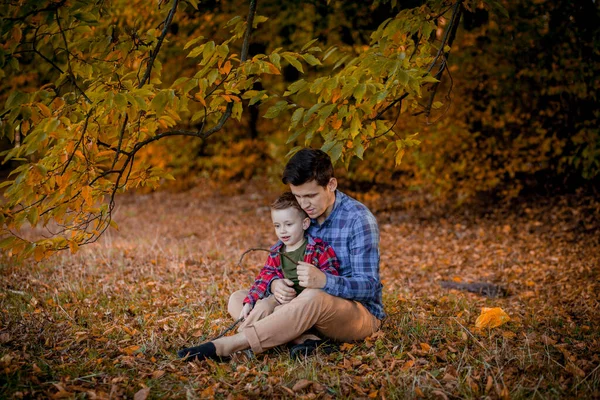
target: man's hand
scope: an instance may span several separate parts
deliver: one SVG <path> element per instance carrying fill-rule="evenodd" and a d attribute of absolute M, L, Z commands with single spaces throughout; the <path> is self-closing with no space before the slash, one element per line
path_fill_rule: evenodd
<path fill-rule="evenodd" d="M 270 289 L 273 294 L 275 298 L 279 303 L 284 304 L 288 303 L 296 297 L 296 292 L 293 288 L 293 282 L 288 279 L 277 279 L 273 281 L 272 280 Z"/>
<path fill-rule="evenodd" d="M 320 270 L 314 266 L 308 263 L 301 261 L 298 262 L 297 270 L 299 282 L 299 285 L 306 288 L 311 288 L 320 289 L 324 287 L 327 279 L 325 273 Z"/>
<path fill-rule="evenodd" d="M 248 316 L 253 307 L 250 303 L 246 303 L 243 307 L 243 308 L 239 316 L 239 318 L 243 318 L 245 320 Z"/>

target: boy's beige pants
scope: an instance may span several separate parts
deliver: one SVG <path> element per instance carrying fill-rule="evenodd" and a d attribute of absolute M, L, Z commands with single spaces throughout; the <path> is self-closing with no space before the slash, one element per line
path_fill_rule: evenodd
<path fill-rule="evenodd" d="M 379 329 L 381 322 L 366 309 L 361 303 L 333 296 L 319 289 L 306 289 L 290 302 L 282 305 L 272 295 L 257 302 L 247 318 L 237 330 L 244 333 L 254 353 L 260 353 L 270 348 L 290 342 L 300 337 L 307 331 L 312 328 L 324 337 L 344 342 L 349 342 L 363 339 L 373 334 Z M 243 300 L 248 295 L 248 290 L 239 290 L 230 296 L 228 307 L 229 314 L 235 319 L 239 318 L 243 305 Z"/>

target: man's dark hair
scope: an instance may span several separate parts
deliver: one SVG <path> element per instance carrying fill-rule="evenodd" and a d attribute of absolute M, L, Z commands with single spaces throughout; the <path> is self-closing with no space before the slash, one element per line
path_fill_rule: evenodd
<path fill-rule="evenodd" d="M 290 184 L 297 186 L 315 180 L 318 185 L 325 187 L 333 176 L 334 178 L 333 168 L 330 157 L 326 153 L 319 149 L 305 148 L 294 154 L 288 162 L 284 170 L 282 180 L 284 184 Z"/>

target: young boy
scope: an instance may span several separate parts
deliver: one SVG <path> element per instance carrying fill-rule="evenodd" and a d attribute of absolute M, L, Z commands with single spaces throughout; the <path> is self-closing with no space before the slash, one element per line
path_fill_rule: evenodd
<path fill-rule="evenodd" d="M 332 248 L 321 240 L 308 235 L 306 231 L 310 225 L 310 220 L 291 192 L 286 192 L 278 198 L 271 205 L 271 216 L 276 234 L 279 240 L 272 248 L 267 260 L 243 302 L 244 306 L 239 316 L 246 318 L 258 300 L 271 296 L 276 297 L 270 290 L 271 283 L 277 279 L 284 279 L 287 286 L 293 287 L 295 294 L 289 290 L 289 295 L 274 299 L 277 305 L 287 303 L 304 289 L 299 283 L 298 274 L 296 269 L 298 261 L 303 261 L 315 266 L 324 272 L 338 276 L 339 262 Z"/>
<path fill-rule="evenodd" d="M 303 261 L 310 264 L 331 275 L 339 276 L 339 262 L 332 248 L 320 239 L 314 238 L 306 233 L 310 224 L 310 220 L 292 193 L 288 192 L 280 196 L 271 206 L 271 215 L 276 234 L 279 240 L 271 249 L 267 260 L 249 291 L 239 290 L 230 297 L 229 306 L 229 312 L 235 319 L 238 315 L 232 310 L 239 310 L 240 300 L 244 304 L 238 318 L 244 318 L 243 322 L 238 329 L 240 331 L 250 324 L 254 323 L 275 312 L 276 308 L 293 300 L 304 288 L 299 283 L 297 268 L 297 261 Z M 178 356 L 187 360 L 210 358 L 220 360 L 224 360 L 216 354 L 216 349 L 213 342 L 207 342 L 198 346 L 179 350 Z M 286 285 L 272 293 L 271 283 L 278 280 L 283 281 Z"/>

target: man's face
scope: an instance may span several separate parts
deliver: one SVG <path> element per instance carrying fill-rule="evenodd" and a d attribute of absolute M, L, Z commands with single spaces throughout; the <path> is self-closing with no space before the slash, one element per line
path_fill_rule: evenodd
<path fill-rule="evenodd" d="M 321 186 L 314 180 L 310 181 L 298 186 L 290 185 L 290 190 L 295 196 L 302 209 L 313 219 L 317 219 L 319 223 L 323 222 L 327 217 L 333 208 L 333 205 L 335 201 L 335 190 L 337 186 L 337 182 L 335 178 L 331 178 L 326 187 Z"/>
<path fill-rule="evenodd" d="M 292 208 L 287 208 L 278 210 L 274 209 L 271 210 L 272 221 L 277 236 L 286 246 L 286 251 L 293 251 L 302 245 L 304 237 L 304 232 L 308 227 L 311 221 L 302 214 L 299 210 Z"/>

